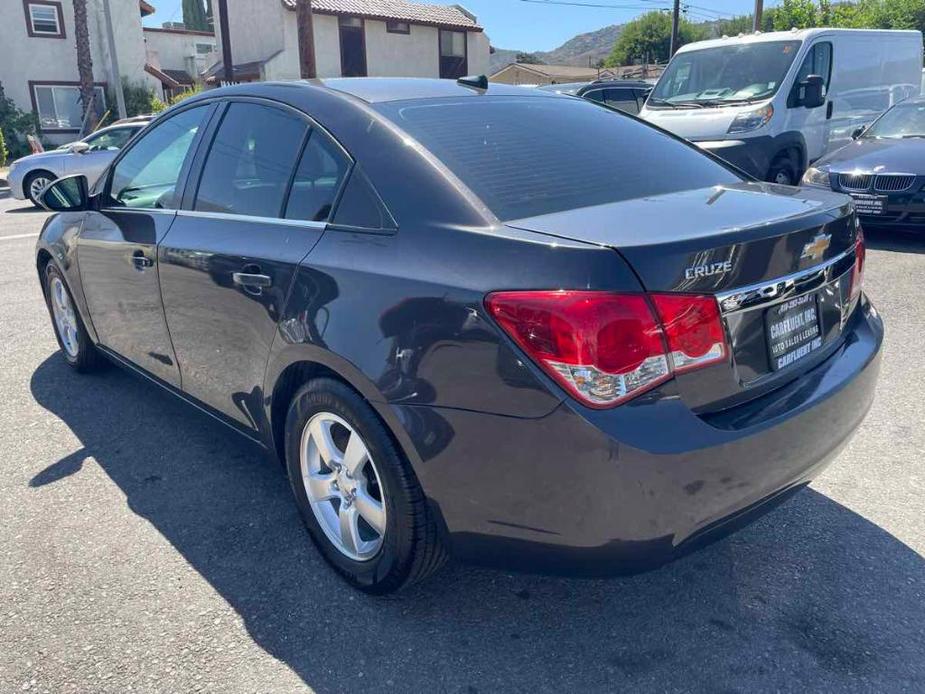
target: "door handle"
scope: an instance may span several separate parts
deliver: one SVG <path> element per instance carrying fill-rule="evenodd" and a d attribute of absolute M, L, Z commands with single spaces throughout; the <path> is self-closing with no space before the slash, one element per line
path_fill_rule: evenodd
<path fill-rule="evenodd" d="M 827 105 L 826 116 L 826 120 L 831 119 L 831 118 L 833 114 L 834 106 L 834 102 L 830 100 Z"/>
<path fill-rule="evenodd" d="M 131 261 L 134 268 L 139 271 L 143 271 L 148 268 L 153 267 L 154 263 L 153 259 L 146 256 L 143 251 L 138 250 L 134 252 L 131 258 Z"/>
<path fill-rule="evenodd" d="M 237 272 L 233 272 L 232 277 L 234 283 L 245 288 L 269 288 L 272 284 L 272 280 L 270 276 L 262 274 Z"/>

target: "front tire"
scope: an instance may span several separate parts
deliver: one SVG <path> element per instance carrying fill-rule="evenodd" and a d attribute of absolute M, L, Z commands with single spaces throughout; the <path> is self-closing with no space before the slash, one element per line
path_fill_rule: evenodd
<path fill-rule="evenodd" d="M 767 175 L 766 180 L 773 183 L 794 186 L 798 184 L 796 166 L 790 156 L 786 154 L 780 154 L 772 162 Z"/>
<path fill-rule="evenodd" d="M 94 345 L 75 306 L 73 298 L 61 273 L 53 262 L 48 262 L 44 271 L 46 300 L 57 340 L 62 353 L 69 366 L 81 373 L 95 371 L 105 364 L 105 360 Z"/>
<path fill-rule="evenodd" d="M 41 192 L 57 178 L 48 171 L 39 170 L 30 173 L 26 176 L 23 182 L 23 189 L 26 195 L 33 204 L 37 207 L 42 207 L 39 199 Z"/>
<path fill-rule="evenodd" d="M 355 391 L 337 380 L 322 378 L 308 382 L 295 395 L 288 411 L 285 434 L 286 460 L 289 479 L 298 508 L 312 540 L 330 565 L 351 585 L 374 595 L 389 593 L 425 578 L 441 567 L 447 558 L 432 513 L 408 461 L 404 458 L 374 410 Z"/>

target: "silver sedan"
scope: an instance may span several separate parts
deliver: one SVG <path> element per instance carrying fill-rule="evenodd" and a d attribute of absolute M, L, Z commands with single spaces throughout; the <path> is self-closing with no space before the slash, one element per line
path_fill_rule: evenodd
<path fill-rule="evenodd" d="M 97 131 L 83 139 L 53 150 L 20 158 L 11 164 L 8 179 L 12 196 L 17 199 L 28 199 L 37 205 L 40 193 L 53 181 L 65 175 L 85 174 L 91 186 L 125 144 L 138 132 L 146 126 L 145 122 L 112 125 Z"/>

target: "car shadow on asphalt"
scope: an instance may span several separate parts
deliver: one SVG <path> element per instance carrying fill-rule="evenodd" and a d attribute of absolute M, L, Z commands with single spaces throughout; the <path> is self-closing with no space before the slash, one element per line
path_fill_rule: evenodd
<path fill-rule="evenodd" d="M 389 598 L 368 597 L 350 589 L 331 572 L 308 541 L 281 470 L 255 446 L 148 383 L 115 368 L 98 375 L 78 376 L 55 354 L 39 365 L 31 380 L 32 396 L 77 435 L 83 448 L 35 475 L 32 486 L 67 484 L 88 465 L 99 465 L 122 491 L 131 510 L 151 523 L 241 617 L 252 640 L 321 693 L 385 688 L 391 682 L 399 691 L 644 691 L 741 691 L 774 689 L 846 691 L 922 690 L 924 685 L 925 559 L 887 532 L 811 488 L 750 527 L 695 554 L 650 573 L 608 580 L 583 580 L 523 575 L 452 565 L 426 583 Z"/>
<path fill-rule="evenodd" d="M 909 253 L 925 253 L 925 234 L 914 232 L 864 228 L 865 245 L 870 249 Z"/>

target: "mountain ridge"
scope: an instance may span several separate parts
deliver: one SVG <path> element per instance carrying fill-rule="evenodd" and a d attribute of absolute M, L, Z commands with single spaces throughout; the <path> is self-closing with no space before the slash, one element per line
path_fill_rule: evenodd
<path fill-rule="evenodd" d="M 580 66 L 586 67 L 606 58 L 610 53 L 624 25 L 620 24 L 612 24 L 597 30 L 576 35 L 558 47 L 550 51 L 538 51 L 529 54 L 548 64 Z M 491 71 L 495 72 L 509 64 L 514 62 L 518 53 L 529 53 L 520 50 L 496 48 L 490 60 Z"/>

